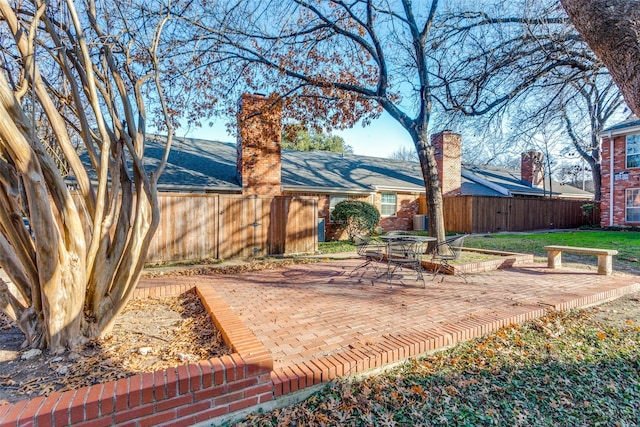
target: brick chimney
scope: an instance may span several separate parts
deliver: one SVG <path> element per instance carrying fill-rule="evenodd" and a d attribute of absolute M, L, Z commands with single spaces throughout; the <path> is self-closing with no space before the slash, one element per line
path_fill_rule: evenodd
<path fill-rule="evenodd" d="M 243 94 L 240 99 L 237 118 L 238 124 L 237 151 L 237 169 L 242 185 L 242 193 L 246 195 L 281 195 L 281 118 L 282 108 L 281 103 L 265 96 L 260 94 Z"/>
<path fill-rule="evenodd" d="M 439 133 L 431 135 L 431 143 L 434 148 L 434 153 L 438 168 L 438 173 L 443 196 L 460 195 L 461 183 L 461 135 L 447 130 L 446 130 Z"/>
<path fill-rule="evenodd" d="M 521 154 L 521 180 L 526 181 L 531 187 L 542 187 L 544 182 L 544 153 L 533 151 L 529 151 Z"/>

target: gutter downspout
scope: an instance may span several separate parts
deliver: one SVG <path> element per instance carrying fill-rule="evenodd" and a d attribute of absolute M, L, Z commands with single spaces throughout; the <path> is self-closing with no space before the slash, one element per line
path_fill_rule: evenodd
<path fill-rule="evenodd" d="M 611 227 L 613 226 L 614 218 L 613 219 L 614 211 L 614 182 L 615 178 L 614 169 L 614 142 L 611 131 L 609 131 L 608 135 L 610 142 L 610 195 L 609 212 L 609 216 L 610 220 L 609 225 Z"/>

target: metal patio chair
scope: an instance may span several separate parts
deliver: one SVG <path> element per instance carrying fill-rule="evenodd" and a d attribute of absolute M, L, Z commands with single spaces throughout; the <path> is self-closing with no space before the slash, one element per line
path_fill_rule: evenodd
<path fill-rule="evenodd" d="M 393 240 L 388 242 L 387 247 L 388 279 L 390 281 L 395 271 L 399 268 L 408 268 L 414 270 L 417 274 L 417 279 L 422 280 L 423 285 L 426 289 L 426 283 L 423 275 L 422 256 L 424 253 L 425 242 L 414 240 Z"/>
<path fill-rule="evenodd" d="M 435 280 L 437 274 L 444 270 L 447 271 L 456 271 L 449 262 L 460 258 L 464 241 L 468 234 L 456 235 L 448 238 L 444 241 L 437 244 L 433 249 L 431 253 L 432 257 L 430 262 L 434 263 L 438 262 L 438 267 L 434 272 L 433 279 Z"/>
<path fill-rule="evenodd" d="M 372 241 L 370 237 L 360 234 L 355 234 L 353 238 L 357 253 L 364 259 L 364 262 L 356 267 L 349 275 L 351 278 L 355 272 L 361 269 L 372 266 L 376 275 L 376 278 L 382 276 L 378 269 L 377 264 L 384 261 L 386 250 L 386 244 Z"/>

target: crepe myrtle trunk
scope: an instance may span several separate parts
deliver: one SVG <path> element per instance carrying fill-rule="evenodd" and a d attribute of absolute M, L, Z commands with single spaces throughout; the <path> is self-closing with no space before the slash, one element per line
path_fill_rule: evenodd
<path fill-rule="evenodd" d="M 438 242 L 445 241 L 445 232 L 443 212 L 443 200 L 438 173 L 438 169 L 433 146 L 427 142 L 427 131 L 420 131 L 414 135 L 414 142 L 419 159 L 426 191 L 426 197 L 429 219 L 428 224 L 430 236 L 436 237 Z"/>

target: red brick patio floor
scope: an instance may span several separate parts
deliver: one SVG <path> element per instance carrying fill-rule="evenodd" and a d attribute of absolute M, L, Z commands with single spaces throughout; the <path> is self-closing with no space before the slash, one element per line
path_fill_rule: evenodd
<path fill-rule="evenodd" d="M 360 261 L 351 258 L 339 261 L 291 265 L 277 269 L 231 275 L 193 276 L 143 280 L 141 286 L 148 286 L 155 282 L 188 282 L 200 286 L 211 286 L 272 354 L 274 365 L 272 376 L 276 397 L 337 377 L 375 368 L 479 336 L 513 323 L 520 323 L 544 315 L 546 311 L 589 306 L 632 292 L 640 291 L 640 277 L 616 272 L 610 276 L 597 275 L 594 269 L 565 268 L 554 270 L 548 269 L 545 264 L 529 264 L 512 268 L 457 277 L 448 276 L 441 282 L 426 275 L 426 290 L 411 271 L 392 280 L 390 284 L 381 278 L 372 285 L 370 280 L 359 281 L 358 275 L 350 279 L 349 274 Z"/>

